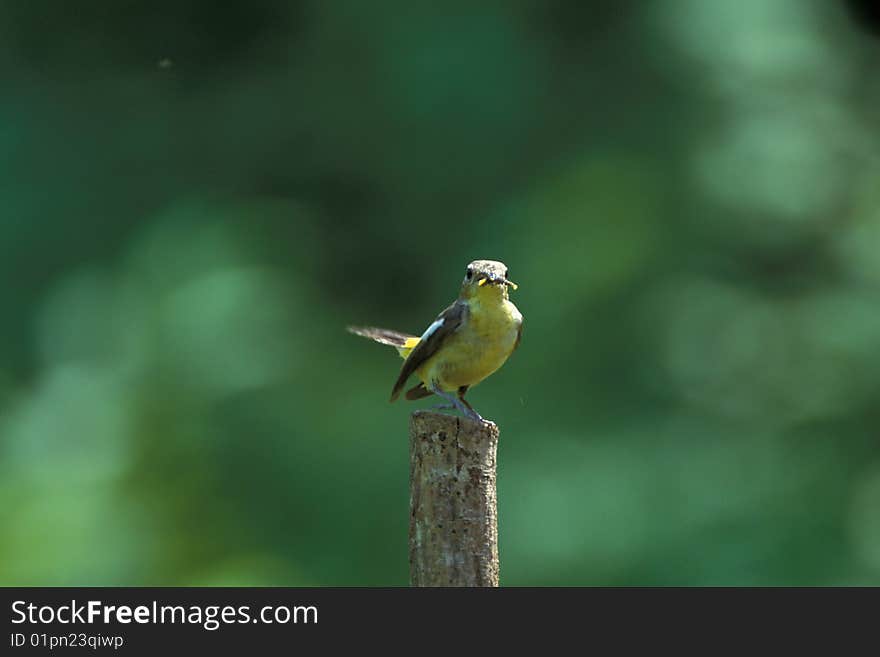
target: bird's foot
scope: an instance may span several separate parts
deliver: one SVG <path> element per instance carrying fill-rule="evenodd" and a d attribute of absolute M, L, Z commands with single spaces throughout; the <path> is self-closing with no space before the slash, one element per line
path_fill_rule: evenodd
<path fill-rule="evenodd" d="M 471 409 L 462 408 L 454 404 L 439 404 L 430 407 L 431 410 L 446 411 L 459 410 L 465 418 L 484 424 L 492 424 L 492 422 L 484 418 L 477 412 Z"/>
<path fill-rule="evenodd" d="M 463 397 L 457 397 L 445 392 L 435 383 L 430 388 L 432 392 L 448 402 L 447 404 L 442 404 L 432 408 L 439 409 L 449 410 L 458 409 L 465 417 L 483 424 L 490 423 L 482 417 Z"/>

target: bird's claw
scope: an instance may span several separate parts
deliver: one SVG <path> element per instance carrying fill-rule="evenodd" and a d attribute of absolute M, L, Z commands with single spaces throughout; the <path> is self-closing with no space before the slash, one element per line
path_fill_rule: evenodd
<path fill-rule="evenodd" d="M 448 402 L 447 404 L 442 404 L 432 407 L 433 409 L 452 410 L 458 410 L 467 418 L 483 424 L 490 423 L 486 420 L 461 397 L 457 398 L 444 392 L 438 385 L 434 384 L 429 387 L 431 391 Z"/>

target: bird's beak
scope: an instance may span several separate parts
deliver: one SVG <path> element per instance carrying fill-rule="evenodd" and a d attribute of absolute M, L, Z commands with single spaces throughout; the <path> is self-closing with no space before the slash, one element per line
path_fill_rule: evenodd
<path fill-rule="evenodd" d="M 509 286 L 515 290 L 519 287 L 515 283 L 503 277 L 494 277 L 494 276 L 490 278 L 485 277 L 480 279 L 477 284 L 478 286 L 482 286 L 487 283 L 496 284 L 504 284 Z"/>

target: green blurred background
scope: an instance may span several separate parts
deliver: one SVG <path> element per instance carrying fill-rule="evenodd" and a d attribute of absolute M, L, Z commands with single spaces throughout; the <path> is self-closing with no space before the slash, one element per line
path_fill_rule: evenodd
<path fill-rule="evenodd" d="M 400 363 L 392 350 L 345 334 L 345 324 L 373 324 L 419 333 L 455 295 L 468 260 L 487 257 L 508 263 L 526 325 L 521 347 L 505 367 L 468 397 L 501 427 L 498 488 L 503 585 L 880 584 L 880 44 L 838 4 L 817 0 L 512 1 L 479 3 L 203 1 L 0 2 L 0 305 L 0 583 L 8 585 L 405 585 L 408 580 L 408 412 L 433 402 L 386 403 Z"/>

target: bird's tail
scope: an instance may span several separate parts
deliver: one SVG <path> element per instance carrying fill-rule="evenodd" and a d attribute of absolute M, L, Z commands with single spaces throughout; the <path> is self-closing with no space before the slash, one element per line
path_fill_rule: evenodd
<path fill-rule="evenodd" d="M 419 337 L 388 329 L 372 327 L 360 327 L 350 326 L 346 329 L 351 333 L 361 336 L 379 343 L 395 347 L 402 358 L 406 359 L 418 343 L 420 339 Z"/>

